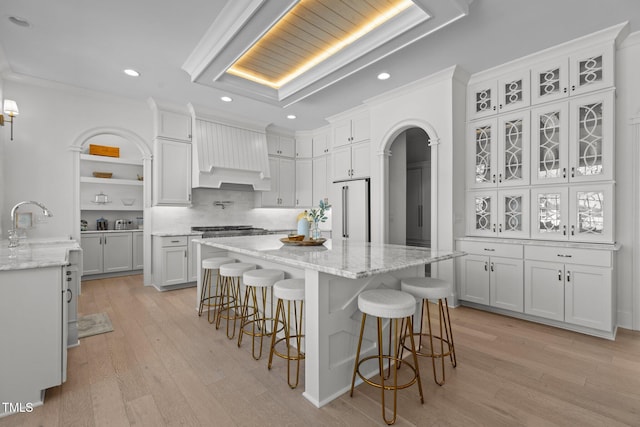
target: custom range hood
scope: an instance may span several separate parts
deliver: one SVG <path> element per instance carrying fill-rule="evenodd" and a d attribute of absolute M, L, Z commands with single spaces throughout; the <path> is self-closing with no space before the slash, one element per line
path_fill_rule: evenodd
<path fill-rule="evenodd" d="M 193 120 L 192 173 L 192 188 L 215 188 L 244 190 L 269 191 L 271 187 L 271 180 L 268 157 L 265 126 L 237 123 L 224 119 L 220 119 L 218 115 L 210 116 L 201 113 L 197 113 L 193 106 L 189 105 Z"/>

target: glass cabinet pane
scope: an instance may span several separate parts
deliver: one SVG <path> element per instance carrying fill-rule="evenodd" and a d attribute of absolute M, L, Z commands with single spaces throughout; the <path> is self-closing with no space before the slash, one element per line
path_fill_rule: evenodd
<path fill-rule="evenodd" d="M 483 90 L 475 92 L 475 112 L 480 113 L 491 110 L 493 106 L 492 105 L 492 98 L 491 100 L 492 93 L 492 89 L 487 89 Z"/>
<path fill-rule="evenodd" d="M 503 179 L 506 181 L 518 180 L 523 180 L 523 148 L 524 144 L 523 139 L 523 123 L 522 119 L 516 119 L 504 123 L 504 162 Z"/>
<path fill-rule="evenodd" d="M 539 85 L 537 89 L 538 91 L 538 96 L 542 98 L 551 95 L 559 94 L 561 89 L 560 86 L 560 67 L 549 69 L 538 73 Z"/>
<path fill-rule="evenodd" d="M 523 232 L 523 197 L 519 195 L 517 196 L 504 196 L 504 232 Z"/>
<path fill-rule="evenodd" d="M 474 183 L 490 183 L 492 175 L 491 164 L 492 132 L 492 125 L 488 125 L 475 128 L 475 176 Z"/>
<path fill-rule="evenodd" d="M 579 85 L 583 86 L 591 84 L 602 81 L 603 77 L 603 59 L 602 54 L 598 56 L 591 57 L 580 61 L 578 61 L 579 73 Z"/>
<path fill-rule="evenodd" d="M 561 132 L 566 131 L 560 127 L 560 111 L 554 111 L 539 115 L 538 129 L 536 130 L 539 134 L 539 142 L 538 147 L 539 153 L 538 178 L 556 178 L 561 177 L 560 157 L 561 155 Z"/>
<path fill-rule="evenodd" d="M 562 193 L 541 193 L 537 195 L 537 210 L 538 216 L 536 225 L 538 233 L 550 235 L 560 233 L 562 224 L 561 205 Z"/>
<path fill-rule="evenodd" d="M 577 166 L 574 173 L 578 176 L 599 175 L 603 173 L 603 150 L 602 152 L 603 136 L 602 122 L 603 114 L 603 105 L 601 102 L 587 105 L 581 105 L 578 112 L 579 122 L 578 148 L 577 157 Z"/>
<path fill-rule="evenodd" d="M 504 84 L 504 98 L 503 102 L 505 106 L 509 106 L 513 104 L 522 103 L 524 95 L 523 90 L 524 86 L 522 78 L 517 80 L 511 81 Z"/>
<path fill-rule="evenodd" d="M 475 220 L 474 222 L 476 231 L 491 231 L 492 222 L 491 219 L 491 197 L 485 196 L 477 196 L 474 198 L 475 212 Z"/>
<path fill-rule="evenodd" d="M 578 191 L 576 194 L 577 210 L 577 228 L 576 233 L 581 234 L 602 235 L 604 231 L 604 196 L 603 192 L 595 191 Z"/>

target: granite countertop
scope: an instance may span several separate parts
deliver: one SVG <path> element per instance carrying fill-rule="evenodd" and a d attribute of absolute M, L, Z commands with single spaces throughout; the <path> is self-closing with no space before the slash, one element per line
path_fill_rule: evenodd
<path fill-rule="evenodd" d="M 51 238 L 47 239 L 26 239 L 18 248 L 8 248 L 8 240 L 0 240 L 0 271 L 38 268 L 56 266 L 63 266 L 69 264 L 69 251 L 76 250 L 81 250 L 79 243 L 68 238 Z"/>
<path fill-rule="evenodd" d="M 464 252 L 450 251 L 441 251 L 424 248 L 377 243 L 355 242 L 348 240 L 327 240 L 322 246 L 294 246 L 284 245 L 279 239 L 287 236 L 284 234 L 276 236 L 272 235 L 194 239 L 196 243 L 219 248 L 238 253 L 295 267 L 314 270 L 352 279 L 356 279 L 406 268 L 454 258 L 465 254 Z"/>
<path fill-rule="evenodd" d="M 539 240 L 531 239 L 498 238 L 489 237 L 482 237 L 466 236 L 454 239 L 457 241 L 464 241 L 490 243 L 499 243 L 529 245 L 553 247 L 573 248 L 582 249 L 594 249 L 614 251 L 620 250 L 622 246 L 618 243 L 590 243 L 580 242 L 558 241 Z"/>
<path fill-rule="evenodd" d="M 87 234 L 106 233 L 127 232 L 141 232 L 144 230 L 142 229 L 127 229 L 123 230 L 89 230 L 81 231 L 81 234 Z"/>
<path fill-rule="evenodd" d="M 161 237 L 165 237 L 186 236 L 201 236 L 203 232 L 185 231 L 159 231 L 155 232 L 150 233 L 152 236 Z"/>

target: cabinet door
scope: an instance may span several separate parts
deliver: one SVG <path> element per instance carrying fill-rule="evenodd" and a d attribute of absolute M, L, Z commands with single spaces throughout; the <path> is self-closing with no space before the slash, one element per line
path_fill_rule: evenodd
<path fill-rule="evenodd" d="M 188 282 L 196 281 L 199 267 L 198 265 L 196 247 L 192 240 L 201 238 L 201 236 L 188 236 L 187 256 L 188 264 Z"/>
<path fill-rule="evenodd" d="M 560 321 L 564 321 L 564 264 L 534 261 L 525 261 L 524 313 L 541 317 Z"/>
<path fill-rule="evenodd" d="M 185 283 L 188 282 L 188 261 L 187 246 L 177 246 L 175 247 L 165 247 L 161 249 L 162 267 L 162 286 Z"/>
<path fill-rule="evenodd" d="M 498 81 L 498 109 L 500 113 L 511 111 L 521 108 L 526 107 L 530 105 L 530 83 L 529 70 L 522 71 L 502 77 Z"/>
<path fill-rule="evenodd" d="M 184 141 L 191 141 L 192 137 L 192 119 L 190 116 L 166 111 L 159 111 L 158 114 L 159 121 L 158 122 L 158 136 L 161 137 Z"/>
<path fill-rule="evenodd" d="M 133 270 L 132 269 L 132 232 L 124 232 L 122 233 L 105 233 L 103 240 L 104 268 L 104 272 L 107 273 Z"/>
<path fill-rule="evenodd" d="M 529 227 L 530 219 L 530 206 L 529 208 L 530 197 L 528 188 L 520 190 L 499 190 L 497 194 L 498 237 L 526 238 L 530 237 Z"/>
<path fill-rule="evenodd" d="M 82 256 L 83 263 L 82 265 L 83 269 L 82 274 L 85 275 L 98 274 L 103 273 L 104 269 L 103 262 L 103 248 L 102 244 L 103 240 L 103 233 L 98 234 L 82 234 L 81 239 L 81 246 L 83 251 Z"/>
<path fill-rule="evenodd" d="M 498 186 L 500 187 L 528 185 L 530 176 L 529 172 L 530 166 L 530 125 L 529 120 L 530 116 L 529 111 L 500 116 L 498 123 L 498 157 L 497 161 L 498 165 Z"/>
<path fill-rule="evenodd" d="M 568 188 L 564 187 L 549 187 L 547 188 L 532 188 L 531 193 L 531 237 L 547 240 L 568 240 L 569 209 L 568 194 Z"/>
<path fill-rule="evenodd" d="M 268 155 L 272 155 L 276 156 L 280 154 L 280 150 L 279 137 L 276 135 L 271 134 L 267 134 L 266 136 L 267 142 L 267 147 Z"/>
<path fill-rule="evenodd" d="M 613 243 L 614 229 L 614 197 L 613 184 L 602 184 L 604 185 L 575 186 L 570 188 L 569 197 L 571 201 L 570 212 L 571 216 L 569 230 L 569 239 L 575 241 L 609 242 Z"/>
<path fill-rule="evenodd" d="M 295 176 L 296 178 L 295 160 L 282 158 L 279 161 L 279 187 L 280 207 L 294 207 L 295 197 Z"/>
<path fill-rule="evenodd" d="M 328 191 L 329 187 L 328 164 L 328 156 L 313 158 L 313 177 L 312 181 L 313 185 L 312 196 L 312 204 L 314 205 L 320 201 L 318 200 L 323 200 L 328 199 L 329 196 Z"/>
<path fill-rule="evenodd" d="M 472 145 L 471 149 L 467 150 L 467 154 L 468 188 L 495 188 L 497 184 L 497 146 L 498 130 L 496 118 L 482 121 L 471 123 L 468 130 L 469 140 Z"/>
<path fill-rule="evenodd" d="M 133 266 L 131 267 L 135 270 L 142 269 L 144 268 L 144 243 L 144 237 L 142 232 L 132 232 L 132 252 L 133 250 L 132 260 Z"/>
<path fill-rule="evenodd" d="M 154 143 L 154 160 L 153 164 L 154 174 L 154 203 L 157 205 L 174 205 L 191 206 L 191 144 L 157 139 Z"/>
<path fill-rule="evenodd" d="M 262 192 L 261 196 L 262 198 L 262 206 L 270 206 L 274 207 L 279 205 L 279 162 L 279 158 L 269 156 L 269 168 L 271 175 L 271 189 L 268 191 Z"/>
<path fill-rule="evenodd" d="M 364 141 L 368 141 L 370 138 L 370 118 L 368 114 L 364 115 L 361 115 L 353 118 L 351 126 L 351 142 L 356 143 Z"/>
<path fill-rule="evenodd" d="M 614 86 L 614 48 L 613 44 L 597 46 L 569 56 L 570 72 L 570 95 L 576 95 Z"/>
<path fill-rule="evenodd" d="M 313 161 L 310 159 L 297 159 L 295 165 L 296 170 L 295 175 L 295 194 L 296 192 L 295 203 L 295 207 L 308 207 L 314 205 L 317 201 L 314 202 L 312 191 L 313 191 Z"/>
<path fill-rule="evenodd" d="M 329 143 L 329 133 L 325 132 L 313 137 L 313 157 L 323 156 L 329 153 L 330 144 Z"/>
<path fill-rule="evenodd" d="M 351 178 L 366 178 L 370 176 L 371 161 L 370 156 L 370 143 L 368 142 L 361 143 L 352 145 L 351 150 Z"/>
<path fill-rule="evenodd" d="M 569 134 L 569 110 L 568 103 L 563 102 L 536 108 L 531 111 L 532 147 L 531 147 L 533 170 L 531 176 L 531 184 L 550 184 L 567 182 Z"/>
<path fill-rule="evenodd" d="M 467 234 L 475 236 L 484 236 L 495 237 L 497 234 L 497 205 L 496 200 L 497 196 L 495 191 L 490 191 L 486 192 L 471 192 L 467 193 Z"/>
<path fill-rule="evenodd" d="M 295 156 L 295 139 L 291 137 L 279 136 L 279 145 L 280 155 L 285 157 L 294 158 Z"/>
<path fill-rule="evenodd" d="M 614 95 L 613 91 L 582 97 L 570 101 L 571 142 L 569 146 L 570 181 L 577 182 L 613 179 L 614 149 L 614 122 L 613 115 Z"/>
<path fill-rule="evenodd" d="M 352 135 L 351 130 L 351 120 L 345 120 L 334 124 L 333 129 L 333 146 L 336 147 L 350 144 Z"/>
<path fill-rule="evenodd" d="M 311 158 L 313 155 L 313 138 L 309 137 L 300 137 L 296 138 L 295 144 L 296 150 L 296 158 Z"/>
<path fill-rule="evenodd" d="M 548 102 L 565 98 L 569 95 L 568 91 L 569 83 L 569 66 L 567 57 L 559 57 L 549 62 L 538 64 L 531 69 L 532 88 L 531 91 L 531 104 L 538 104 Z"/>
<path fill-rule="evenodd" d="M 333 150 L 332 156 L 332 165 L 333 181 L 347 180 L 351 178 L 350 172 L 351 172 L 351 146 L 346 146 Z"/>
<path fill-rule="evenodd" d="M 471 302 L 488 305 L 490 304 L 490 292 L 489 257 L 469 254 L 461 258 L 462 268 L 461 266 L 462 280 L 461 299 Z"/>
<path fill-rule="evenodd" d="M 490 279 L 490 301 L 492 306 L 518 312 L 523 312 L 524 304 L 523 261 L 520 259 L 514 259 L 495 257 L 491 257 L 489 261 Z"/>
<path fill-rule="evenodd" d="M 469 120 L 477 119 L 491 115 L 495 115 L 497 112 L 497 102 L 498 96 L 497 81 L 493 80 L 478 83 L 468 86 L 467 95 L 468 103 L 468 116 Z"/>
<path fill-rule="evenodd" d="M 611 332 L 613 327 L 612 320 L 612 278 L 613 270 L 609 268 L 602 268 L 586 266 L 579 266 L 565 265 L 565 322 Z"/>

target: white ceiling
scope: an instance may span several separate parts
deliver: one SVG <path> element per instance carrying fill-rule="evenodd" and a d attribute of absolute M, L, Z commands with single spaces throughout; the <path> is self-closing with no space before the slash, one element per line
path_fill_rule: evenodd
<path fill-rule="evenodd" d="M 296 130 L 314 129 L 327 123 L 324 118 L 357 105 L 366 99 L 456 64 L 471 74 L 540 50 L 628 20 L 631 32 L 640 30 L 640 0 L 476 0 L 471 3 L 468 16 L 285 108 L 233 93 L 234 103 L 222 103 L 219 98 L 230 93 L 218 88 L 194 83 L 182 66 L 227 2 L 232 0 L 114 0 L 108 1 L 86 0 L 1 0 L 0 8 L 0 70 L 5 77 L 26 75 L 142 100 L 152 97 L 158 101 L 185 106 L 189 103 L 210 109 L 218 109 L 249 119 L 259 118 L 264 122 Z M 8 22 L 8 16 L 23 17 L 32 24 L 29 28 L 19 27 Z M 143 75 L 134 79 L 122 74 L 123 68 L 135 68 Z M 390 71 L 392 78 L 382 82 L 375 78 L 380 71 Z M 298 118 L 292 121 L 284 117 L 293 112 Z M 448 0 L 454 3 L 466 3 L 466 0 Z"/>

